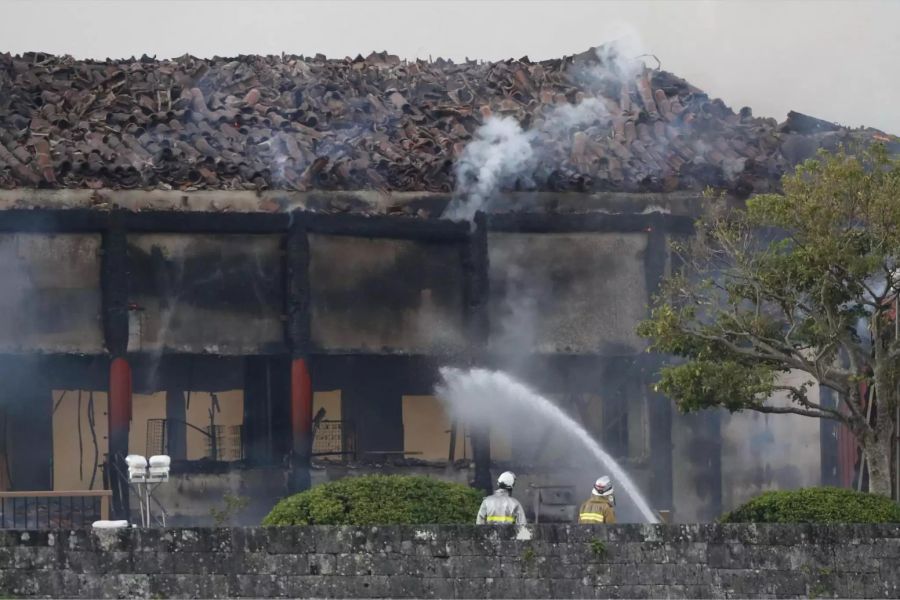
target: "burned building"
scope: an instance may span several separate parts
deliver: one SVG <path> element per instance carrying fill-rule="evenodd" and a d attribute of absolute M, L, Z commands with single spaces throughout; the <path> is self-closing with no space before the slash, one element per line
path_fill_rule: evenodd
<path fill-rule="evenodd" d="M 471 436 L 465 423 L 450 422 L 433 392 L 441 365 L 483 365 L 509 370 L 558 402 L 632 471 L 655 507 L 683 520 L 708 519 L 763 487 L 817 483 L 832 475 L 832 441 L 817 421 L 708 413 L 682 417 L 650 385 L 661 362 L 633 332 L 659 282 L 674 267 L 669 241 L 690 234 L 708 185 L 725 190 L 733 201 L 777 187 L 781 173 L 819 148 L 868 139 L 893 140 L 877 131 L 850 130 L 794 113 L 782 124 L 733 110 L 668 72 L 643 68 L 625 76 L 593 51 L 551 62 L 406 62 L 384 53 L 342 60 L 288 56 L 91 62 L 43 55 L 0 56 L 0 265 L 2 269 L 0 459 L 2 487 L 26 491 L 113 488 L 117 513 L 126 510 L 120 460 L 127 452 L 171 454 L 176 476 L 163 492 L 172 515 L 196 523 L 228 492 L 254 499 L 248 518 L 256 518 L 287 492 L 320 480 L 371 470 L 417 472 L 489 485 L 491 470 L 512 465 L 531 484 L 559 483 L 570 459 L 554 450 L 553 431 L 524 442 L 511 431 Z M 454 196 L 455 166 L 475 133 L 491 115 L 512 117 L 527 131 L 550 131 L 529 139 L 541 160 L 497 186 L 471 222 L 440 218 Z"/>

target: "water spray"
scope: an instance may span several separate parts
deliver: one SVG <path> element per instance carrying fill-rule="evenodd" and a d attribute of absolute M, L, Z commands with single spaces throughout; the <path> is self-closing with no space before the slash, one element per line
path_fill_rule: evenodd
<path fill-rule="evenodd" d="M 636 485 L 617 461 L 602 448 L 587 431 L 549 400 L 503 372 L 480 369 L 465 370 L 445 367 L 440 369 L 443 382 L 438 385 L 435 391 L 452 417 L 469 423 L 498 424 L 508 420 L 509 415 L 519 414 L 523 418 L 557 426 L 568 433 L 573 440 L 590 452 L 600 465 L 608 471 L 647 522 L 658 523 L 657 517 Z"/>

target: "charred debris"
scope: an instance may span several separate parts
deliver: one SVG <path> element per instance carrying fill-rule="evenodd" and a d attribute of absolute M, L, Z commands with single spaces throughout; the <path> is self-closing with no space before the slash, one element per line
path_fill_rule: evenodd
<path fill-rule="evenodd" d="M 188 55 L 172 60 L 141 59 L 92 61 L 34 53 L 17 56 L 0 53 L 0 189 L 21 187 L 203 190 L 356 190 L 452 192 L 454 185 L 453 163 L 479 126 L 491 115 L 514 117 L 525 129 L 539 127 L 553 109 L 595 99 L 602 108 L 597 117 L 539 143 L 551 166 L 520 186 L 547 191 L 642 191 L 701 190 L 708 185 L 727 188 L 739 196 L 770 189 L 787 167 L 823 148 L 854 140 L 895 139 L 874 130 L 851 130 L 794 112 L 780 125 L 773 119 L 754 117 L 747 107 L 737 112 L 669 72 L 643 67 L 619 79 L 595 75 L 608 67 L 593 49 L 579 55 L 538 62 L 523 59 L 495 62 L 405 61 L 383 52 L 337 60 L 324 57 L 275 56 L 199 59 Z"/>

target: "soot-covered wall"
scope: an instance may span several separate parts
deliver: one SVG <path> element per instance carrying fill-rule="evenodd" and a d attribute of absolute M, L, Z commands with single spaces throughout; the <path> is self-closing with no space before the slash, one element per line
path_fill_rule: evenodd
<path fill-rule="evenodd" d="M 491 349 L 498 353 L 515 352 L 524 347 L 541 353 L 597 354 L 605 356 L 625 356 L 640 353 L 645 344 L 635 335 L 634 326 L 646 316 L 648 297 L 646 264 L 649 234 L 640 233 L 493 233 L 489 234 Z"/>
<path fill-rule="evenodd" d="M 460 244 L 324 235 L 310 235 L 310 271 L 312 339 L 315 347 L 325 352 L 443 353 L 457 351 L 464 346 L 462 323 L 463 315 L 463 279 Z"/>
<path fill-rule="evenodd" d="M 130 328 L 129 351 L 160 351 L 220 354 L 255 354 L 284 348 L 282 318 L 284 302 L 280 237 L 276 235 L 221 235 L 129 234 L 128 249 L 130 266 L 129 299 L 133 306 Z"/>
<path fill-rule="evenodd" d="M 96 353 L 102 351 L 104 346 L 101 323 L 100 256 L 100 236 L 87 234 L 61 234 L 55 235 L 11 233 L 1 233 L 0 243 L 0 352 L 26 352 L 38 350 L 48 352 Z"/>

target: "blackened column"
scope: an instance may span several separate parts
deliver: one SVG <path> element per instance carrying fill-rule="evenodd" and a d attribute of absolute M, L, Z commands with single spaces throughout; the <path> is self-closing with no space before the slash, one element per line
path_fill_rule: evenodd
<path fill-rule="evenodd" d="M 286 336 L 291 352 L 290 395 L 291 428 L 292 440 L 289 486 L 291 492 L 307 489 L 310 485 L 310 463 L 312 448 L 312 402 L 313 396 L 311 375 L 308 362 L 311 344 L 309 265 L 309 241 L 307 231 L 298 213 L 294 213 L 294 219 L 287 235 L 285 253 L 286 319 Z"/>
<path fill-rule="evenodd" d="M 468 358 L 470 366 L 483 365 L 487 359 L 490 325 L 488 306 L 489 291 L 487 222 L 484 212 L 480 212 L 475 215 L 473 227 L 463 249 L 462 259 L 464 275 L 465 323 L 468 345 Z M 470 432 L 475 470 L 474 486 L 490 494 L 492 487 L 490 441 L 490 432 L 486 424 L 470 423 L 467 428 Z"/>
<path fill-rule="evenodd" d="M 110 216 L 110 225 L 103 235 L 101 268 L 102 279 L 103 324 L 106 347 L 111 357 L 108 388 L 108 416 L 109 438 L 107 467 L 109 484 L 113 494 L 112 505 L 113 518 L 126 520 L 129 516 L 129 493 L 124 459 L 128 452 L 129 429 L 131 417 L 132 389 L 132 379 L 131 368 L 126 356 L 128 341 L 128 271 L 126 235 L 120 212 L 114 210 Z"/>

